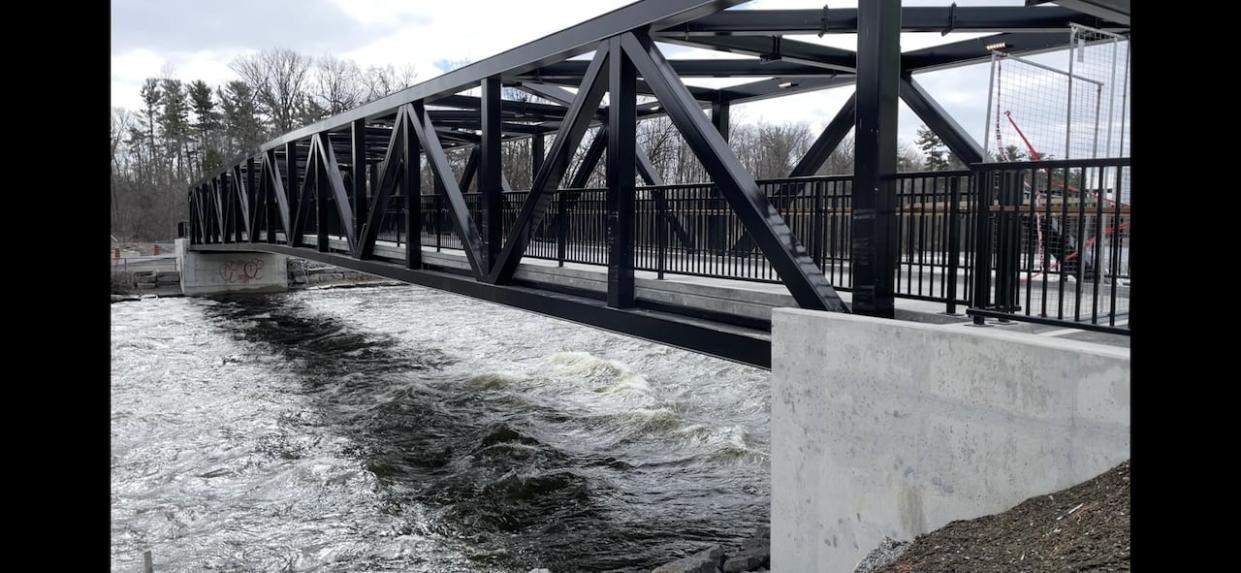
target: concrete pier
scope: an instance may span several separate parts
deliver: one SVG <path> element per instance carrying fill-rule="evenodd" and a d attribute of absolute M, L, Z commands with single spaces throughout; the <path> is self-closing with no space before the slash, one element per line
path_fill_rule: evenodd
<path fill-rule="evenodd" d="M 204 253 L 187 251 L 186 239 L 177 239 L 176 246 L 182 293 L 188 296 L 242 293 L 260 293 L 283 292 L 288 290 L 287 256 L 261 252 L 229 253 Z"/>
<path fill-rule="evenodd" d="M 959 520 L 1001 512 L 1032 496 L 1049 493 L 1085 481 L 1129 458 L 1130 362 L 1128 349 L 1014 332 L 999 328 L 925 324 L 777 307 L 773 310 L 771 447 L 772 451 L 772 570 L 783 573 L 848 572 L 885 537 L 906 540 Z"/>

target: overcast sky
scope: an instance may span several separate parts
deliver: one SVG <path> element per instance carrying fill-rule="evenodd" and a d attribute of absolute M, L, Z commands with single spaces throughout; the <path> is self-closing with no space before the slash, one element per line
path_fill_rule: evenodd
<path fill-rule="evenodd" d="M 167 75 L 187 81 L 201 79 L 214 86 L 236 78 L 227 65 L 237 56 L 273 47 L 286 47 L 314 57 L 327 54 L 354 60 L 364 68 L 371 65 L 415 66 L 420 82 L 471 61 L 482 59 L 630 3 L 626 0 L 216 0 L 212 2 L 181 0 L 112 0 L 111 77 L 112 106 L 134 109 L 141 107 L 139 89 L 144 78 Z M 987 103 L 989 65 L 983 64 L 915 76 L 974 138 L 981 140 Z M 825 125 L 854 90 L 849 86 L 734 106 L 732 121 L 807 122 L 816 132 Z M 902 35 L 903 51 L 985 35 L 922 33 Z M 733 9 L 822 8 L 822 0 L 755 0 Z M 856 48 L 856 35 L 828 35 L 821 39 L 812 35 L 789 38 L 852 49 Z M 911 143 L 920 120 L 901 103 L 900 139 Z M 662 45 L 669 58 L 738 57 L 726 54 Z M 748 78 L 736 80 L 689 79 L 689 84 L 714 87 L 755 80 Z M 1023 0 L 956 1 L 958 5 L 1024 5 Z M 905 1 L 904 5 L 949 5 L 951 1 Z M 830 8 L 856 7 L 857 1 L 833 1 Z"/>

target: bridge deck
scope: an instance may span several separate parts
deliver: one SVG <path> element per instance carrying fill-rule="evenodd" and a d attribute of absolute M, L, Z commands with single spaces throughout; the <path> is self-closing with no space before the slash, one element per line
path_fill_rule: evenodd
<path fill-rule="evenodd" d="M 636 271 L 638 300 L 654 307 L 675 306 L 694 308 L 716 321 L 736 322 L 765 331 L 770 331 L 770 309 L 777 307 L 797 307 L 796 303 L 783 284 L 734 279 L 666 273 L 663 279 L 657 278 L 657 273 L 649 271 Z M 560 266 L 556 261 L 527 257 L 522 260 L 516 277 L 544 288 L 570 284 L 582 289 L 598 292 L 601 297 L 606 291 L 607 266 L 567 262 Z M 896 298 L 896 319 L 944 325 L 967 325 L 971 319 L 963 313 L 946 315 L 944 303 L 936 301 Z M 1058 326 L 1030 323 L 1007 323 L 1005 329 L 1128 347 L 1129 341 L 1127 336 L 1097 332 L 1089 332 Z M 463 251 L 423 246 L 424 264 L 469 271 Z M 396 259 L 403 257 L 404 247 L 388 241 L 377 241 L 376 255 Z M 344 240 L 332 239 L 329 246 L 344 251 L 348 247 Z M 841 298 L 847 303 L 852 303 L 852 292 L 840 291 Z M 1054 295 L 1049 299 L 1048 306 L 1051 310 L 1056 302 Z M 1037 290 L 1031 303 L 1039 304 Z M 1090 303 L 1084 299 L 1083 308 Z"/>
<path fill-rule="evenodd" d="M 461 251 L 422 249 L 424 269 L 411 269 L 404 267 L 404 247 L 384 240 L 376 242 L 375 259 L 361 261 L 350 256 L 346 240 L 330 239 L 328 253 L 309 248 L 256 242 L 193 245 L 191 250 L 233 252 L 266 251 L 315 260 L 392 279 L 461 294 L 765 368 L 770 367 L 770 309 L 798 306 L 783 285 L 721 278 L 667 274 L 659 280 L 653 272 L 638 271 L 634 293 L 639 308 L 620 309 L 606 306 L 607 270 L 605 266 L 571 263 L 561 267 L 554 261 L 525 258 L 518 267 L 513 285 L 496 285 L 477 281 L 469 272 L 468 262 Z M 896 318 L 937 324 L 952 328 L 967 327 L 967 316 L 942 314 L 943 304 L 938 302 L 897 299 Z M 1127 346 L 1127 337 L 1033 324 L 1013 324 L 1005 328 Z M 842 291 L 842 299 L 851 303 L 851 295 Z"/>

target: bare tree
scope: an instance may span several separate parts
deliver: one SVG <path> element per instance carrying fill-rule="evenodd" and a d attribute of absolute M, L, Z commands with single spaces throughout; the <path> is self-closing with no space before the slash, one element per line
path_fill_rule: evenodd
<path fill-rule="evenodd" d="M 274 131 L 281 134 L 299 126 L 300 107 L 305 101 L 305 90 L 311 62 L 309 58 L 289 49 L 275 48 L 251 55 L 238 57 L 230 66 L 253 90 L 264 112 L 270 120 Z"/>
<path fill-rule="evenodd" d="M 372 66 L 367 69 L 364 78 L 366 89 L 366 94 L 363 103 L 374 101 L 383 97 L 412 85 L 418 76 L 413 65 L 408 65 L 398 69 L 391 65 L 382 67 Z"/>
<path fill-rule="evenodd" d="M 661 116 L 639 122 L 637 127 L 639 146 L 644 149 L 653 166 L 662 179 L 670 182 L 675 180 L 673 170 L 678 143 L 679 134 L 669 118 L 665 116 Z"/>
<path fill-rule="evenodd" d="M 367 86 L 362 73 L 356 63 L 351 60 L 341 60 L 329 55 L 320 58 L 315 62 L 314 77 L 314 92 L 312 96 L 327 115 L 334 115 L 358 106 L 367 90 Z"/>

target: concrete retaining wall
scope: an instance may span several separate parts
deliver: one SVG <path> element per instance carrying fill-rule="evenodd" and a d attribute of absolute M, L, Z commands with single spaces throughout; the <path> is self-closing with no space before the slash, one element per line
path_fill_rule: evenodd
<path fill-rule="evenodd" d="M 182 243 L 186 239 L 178 239 L 177 252 L 180 260 L 182 293 L 186 295 L 212 295 L 216 294 L 282 292 L 288 290 L 287 257 L 283 255 L 256 252 L 218 253 L 202 253 L 187 251 Z"/>
<path fill-rule="evenodd" d="M 772 379 L 772 570 L 781 573 L 848 572 L 885 537 L 909 539 L 958 520 L 1001 512 L 1030 497 L 1062 489 L 1088 479 L 1129 458 L 1130 363 L 1127 349 L 963 325 L 941 326 L 794 309 L 773 310 Z"/>

